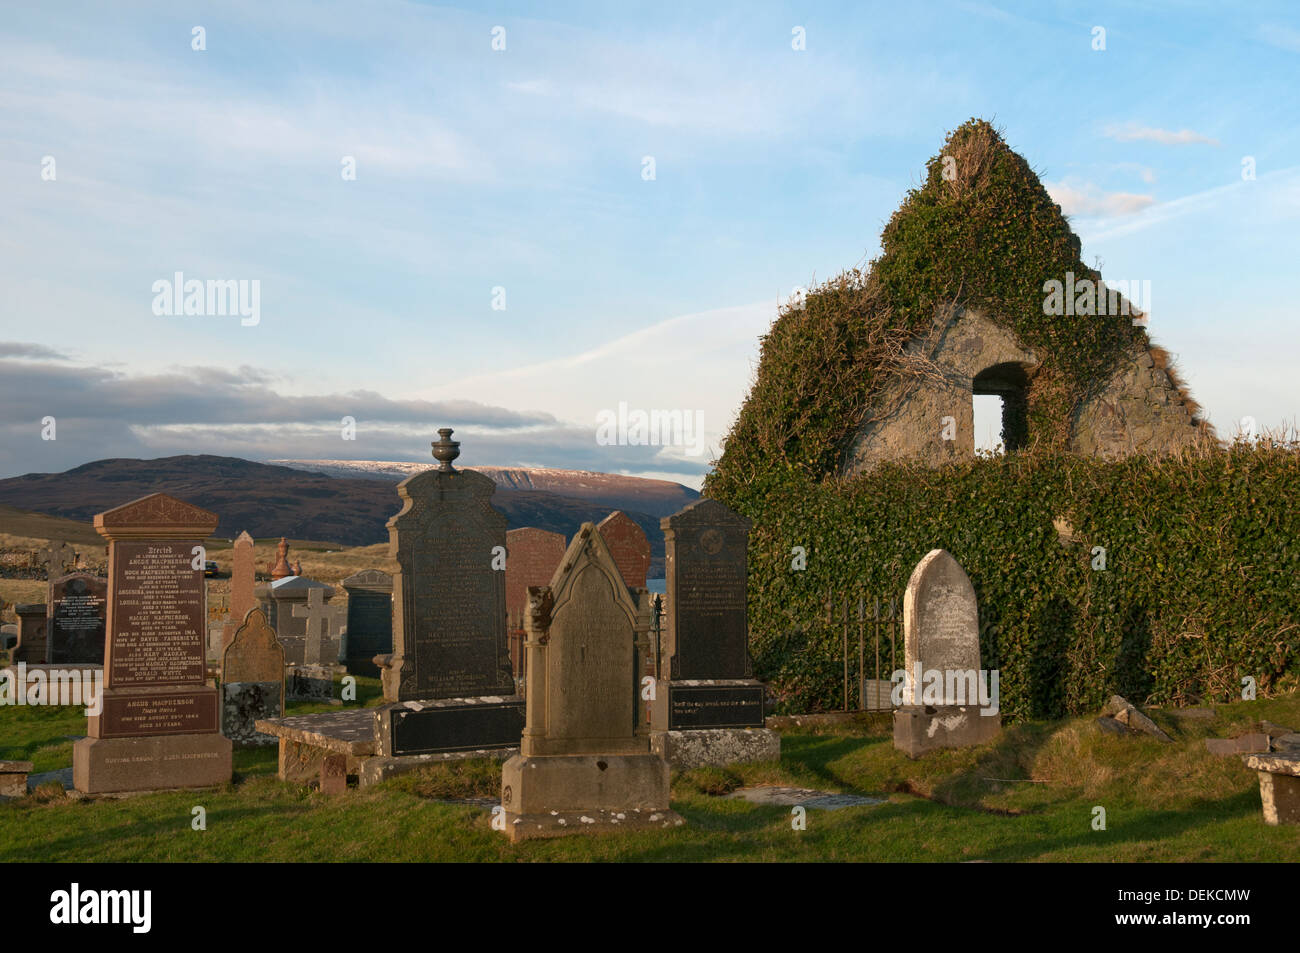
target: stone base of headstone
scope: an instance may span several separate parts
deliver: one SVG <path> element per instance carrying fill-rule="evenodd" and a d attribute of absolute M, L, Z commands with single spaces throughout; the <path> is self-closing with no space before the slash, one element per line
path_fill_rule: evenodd
<path fill-rule="evenodd" d="M 1268 755 L 1258 754 L 1243 757 L 1244 764 L 1258 774 L 1264 823 L 1269 825 L 1300 824 L 1300 754 L 1281 753 Z"/>
<path fill-rule="evenodd" d="M 266 746 L 276 744 L 277 737 L 256 731 L 253 726 L 257 718 L 274 717 L 278 715 L 282 707 L 280 696 L 284 688 L 284 682 L 233 682 L 222 684 L 222 733 L 236 744 L 251 746 Z"/>
<path fill-rule="evenodd" d="M 655 701 L 651 707 L 651 727 L 657 731 L 736 728 L 763 728 L 765 724 L 765 686 L 755 679 L 682 679 L 670 680 L 660 678 L 655 683 Z"/>
<path fill-rule="evenodd" d="M 977 706 L 942 705 L 938 706 L 903 706 L 895 710 L 893 724 L 893 746 L 911 758 L 917 758 L 933 750 L 944 748 L 961 748 L 975 746 L 989 742 L 1000 733 L 1001 715 L 983 715 Z"/>
<path fill-rule="evenodd" d="M 123 738 L 83 738 L 73 745 L 73 780 L 76 791 L 93 794 L 206 787 L 228 783 L 232 775 L 232 742 L 218 733 L 158 735 Z"/>
<path fill-rule="evenodd" d="M 360 761 L 358 768 L 358 787 L 363 788 L 380 783 L 394 777 L 434 765 L 451 762 L 480 759 L 504 761 L 519 754 L 519 749 L 517 745 L 511 748 L 488 749 L 395 757 L 369 757 Z"/>
<path fill-rule="evenodd" d="M 334 698 L 334 675 L 343 672 L 342 666 L 294 664 L 286 668 L 286 695 L 288 701 L 341 704 L 341 700 Z"/>
<path fill-rule="evenodd" d="M 488 749 L 518 748 L 525 723 L 523 698 L 517 695 L 507 696 L 481 696 L 405 702 L 383 706 L 375 711 L 376 754 L 382 757 L 395 757 Z"/>
<path fill-rule="evenodd" d="M 715 729 L 652 731 L 650 735 L 651 751 L 660 756 L 674 769 L 685 770 L 707 766 L 725 767 L 730 764 L 779 761 L 781 745 L 779 733 L 765 728 L 741 728 L 737 729 Z"/>
<path fill-rule="evenodd" d="M 514 756 L 503 765 L 502 796 L 506 832 L 511 841 L 605 831 L 677 827 L 685 823 L 669 806 L 669 766 L 658 754 L 647 754 Z"/>

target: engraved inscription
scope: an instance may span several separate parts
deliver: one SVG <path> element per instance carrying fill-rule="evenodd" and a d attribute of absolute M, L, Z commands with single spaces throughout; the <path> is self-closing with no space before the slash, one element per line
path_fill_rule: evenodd
<path fill-rule="evenodd" d="M 110 682 L 113 686 L 180 684 L 203 684 L 205 676 L 203 629 L 205 595 L 202 574 L 191 568 L 191 550 L 199 541 L 118 541 L 114 543 L 113 618 Z"/>

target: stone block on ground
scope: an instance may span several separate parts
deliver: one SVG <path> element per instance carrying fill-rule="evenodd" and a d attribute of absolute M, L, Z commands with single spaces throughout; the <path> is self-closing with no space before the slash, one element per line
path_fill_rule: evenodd
<path fill-rule="evenodd" d="M 1300 754 L 1254 754 L 1242 756 L 1247 767 L 1257 772 L 1259 780 L 1263 818 L 1266 824 L 1274 826 L 1285 824 L 1300 824 Z"/>
<path fill-rule="evenodd" d="M 743 729 L 705 729 L 662 731 L 652 731 L 650 737 L 651 751 L 664 758 L 673 769 L 686 770 L 706 766 L 724 767 L 730 764 L 779 761 L 781 741 L 778 733 L 767 728 Z"/>
<path fill-rule="evenodd" d="M 25 796 L 27 792 L 27 784 L 28 776 L 32 770 L 33 763 L 25 761 L 0 761 L 0 798 L 15 798 Z"/>

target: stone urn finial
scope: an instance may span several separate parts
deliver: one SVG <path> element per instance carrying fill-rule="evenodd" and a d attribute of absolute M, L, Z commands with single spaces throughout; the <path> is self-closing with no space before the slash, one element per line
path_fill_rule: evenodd
<path fill-rule="evenodd" d="M 288 562 L 287 556 L 289 545 L 286 538 L 282 537 L 277 547 L 277 557 L 271 569 L 271 576 L 272 580 L 278 580 L 294 574 Z"/>
<path fill-rule="evenodd" d="M 439 470 L 443 472 L 456 472 L 452 463 L 460 454 L 458 441 L 450 440 L 453 428 L 439 428 L 440 439 L 432 443 L 432 455 L 440 462 Z"/>

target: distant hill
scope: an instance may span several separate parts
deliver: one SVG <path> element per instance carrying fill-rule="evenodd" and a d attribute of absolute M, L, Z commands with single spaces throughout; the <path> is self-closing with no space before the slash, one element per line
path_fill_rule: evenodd
<path fill-rule="evenodd" d="M 698 492 L 675 482 L 595 472 L 549 468 L 509 468 L 490 466 L 474 466 L 474 470 L 491 478 L 504 490 L 540 491 L 600 504 L 613 509 L 635 510 L 656 516 L 670 516 L 700 497 Z M 336 477 L 371 479 L 394 483 L 435 466 L 434 462 L 424 463 L 384 461 L 314 460 L 273 460 L 269 463 Z"/>
<path fill-rule="evenodd" d="M 401 508 L 391 474 L 349 477 L 213 455 L 183 455 L 150 460 L 111 459 L 92 462 L 58 474 L 32 474 L 0 480 L 0 505 L 29 511 L 20 527 L 20 514 L 0 510 L 0 533 L 39 535 L 21 531 L 30 524 L 30 512 L 86 523 L 97 513 L 153 492 L 164 492 L 217 513 L 220 519 L 216 537 L 232 538 L 245 529 L 256 538 L 287 536 L 358 546 L 387 541 L 386 520 Z M 499 482 L 491 503 L 507 516 L 509 527 L 534 526 L 571 536 L 584 521 L 598 522 L 614 509 L 624 509 L 648 534 L 652 551 L 651 577 L 662 576 L 664 547 L 657 520 L 697 498 L 695 491 L 669 482 L 573 471 L 479 468 Z M 644 500 L 637 496 L 638 484 L 646 484 Z M 538 486 L 564 488 L 566 493 L 555 492 Z"/>

